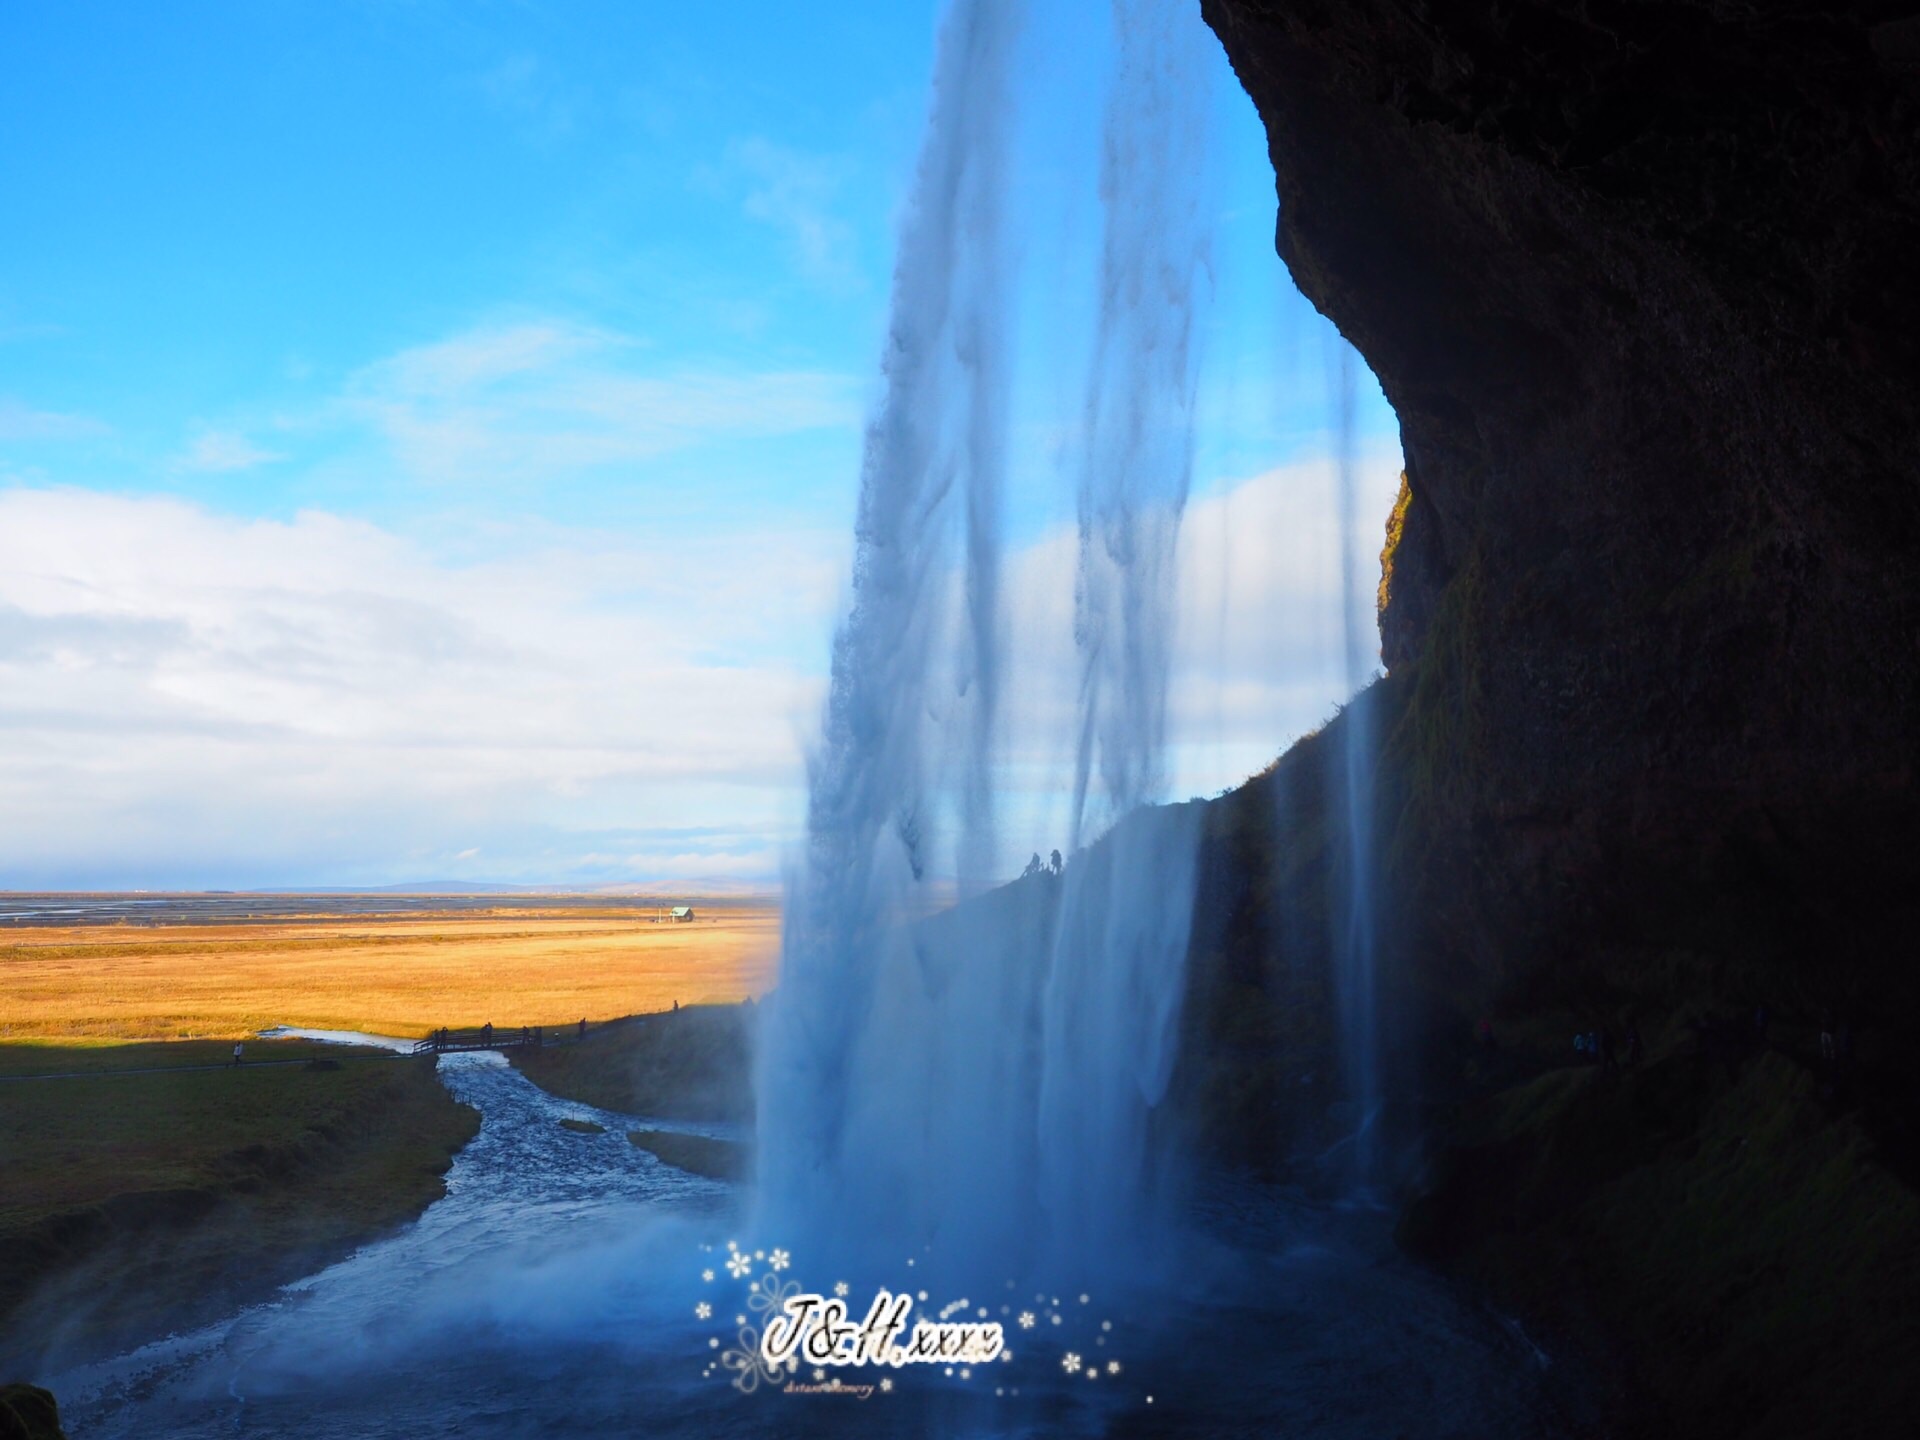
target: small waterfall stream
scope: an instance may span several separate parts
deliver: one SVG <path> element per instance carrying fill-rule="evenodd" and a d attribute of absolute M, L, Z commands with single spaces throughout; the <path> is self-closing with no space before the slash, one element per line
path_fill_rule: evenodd
<path fill-rule="evenodd" d="M 1350 699 L 1344 713 L 1337 793 L 1329 798 L 1330 807 L 1343 821 L 1344 847 L 1331 906 L 1337 1006 L 1346 1088 L 1355 1116 L 1344 1158 L 1347 1182 L 1363 1194 L 1377 1182 L 1379 1166 L 1379 1114 L 1382 1102 L 1377 991 L 1376 896 L 1373 824 L 1375 764 L 1378 740 L 1372 721 L 1373 708 L 1361 694 L 1376 673 L 1377 635 L 1369 616 L 1371 598 L 1361 562 L 1355 423 L 1357 393 L 1356 356 L 1345 340 L 1334 337 L 1329 360 L 1336 499 L 1340 545 L 1341 634 L 1344 688 Z"/>

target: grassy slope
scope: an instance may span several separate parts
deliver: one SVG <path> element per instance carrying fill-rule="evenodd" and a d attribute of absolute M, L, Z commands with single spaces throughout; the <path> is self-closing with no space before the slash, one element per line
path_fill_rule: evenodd
<path fill-rule="evenodd" d="M 1920 1198 L 1876 1163 L 1873 1146 L 1853 1115 L 1825 1104 L 1807 1067 L 1774 1050 L 1731 1063 L 1680 1052 L 1633 1071 L 1557 1069 L 1467 1106 L 1427 1194 L 1408 1211 L 1402 1240 L 1571 1340 L 1605 1344 L 1632 1392 L 1643 1433 L 1806 1437 L 1899 1433 L 1920 1403 L 1920 1306 Z"/>
<path fill-rule="evenodd" d="M 508 1050 L 508 1058 L 540 1087 L 555 1095 L 619 1113 L 689 1120 L 746 1122 L 752 1115 L 750 1047 L 751 1006 L 689 1006 L 676 1011 L 640 1016 L 591 1031 L 585 1039 L 536 1051 Z"/>
<path fill-rule="evenodd" d="M 751 1148 L 738 1142 L 657 1130 L 628 1131 L 628 1141 L 669 1165 L 707 1178 L 725 1181 L 742 1181 L 750 1177 Z"/>
<path fill-rule="evenodd" d="M 329 1069 L 302 1065 L 134 1075 L 111 1070 L 216 1063 L 229 1051 L 223 1043 L 68 1048 L 0 1046 L 0 1073 L 94 1068 L 98 1077 L 0 1082 L 0 1336 L 0 1352 L 68 1340 L 84 1346 L 134 1335 L 192 1312 L 216 1309 L 237 1294 L 258 1293 L 411 1217 L 444 1192 L 442 1177 L 454 1153 L 477 1130 L 478 1116 L 446 1094 L 429 1062 L 328 1052 Z M 313 1045 L 253 1043 L 247 1049 L 251 1060 L 314 1055 Z"/>

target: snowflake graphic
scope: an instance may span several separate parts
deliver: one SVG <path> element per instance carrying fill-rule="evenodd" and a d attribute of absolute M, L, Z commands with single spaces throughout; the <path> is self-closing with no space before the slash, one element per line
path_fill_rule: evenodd
<path fill-rule="evenodd" d="M 893 1387 L 891 1378 L 883 1377 L 879 1383 L 879 1389 L 884 1393 L 890 1393 Z"/>
<path fill-rule="evenodd" d="M 1122 1368 L 1120 1362 L 1116 1360 L 1110 1360 L 1107 1365 L 1107 1370 L 1110 1375 L 1118 1375 Z"/>
<path fill-rule="evenodd" d="M 708 1302 L 702 1301 L 696 1305 L 695 1310 L 696 1318 L 703 1321 L 712 1317 L 712 1306 Z"/>
<path fill-rule="evenodd" d="M 1022 1311 L 1018 1317 L 1018 1324 L 1023 1329 L 1032 1329 L 1037 1322 L 1034 1314 L 1030 1311 Z"/>
<path fill-rule="evenodd" d="M 775 1385 L 781 1380 L 780 1368 L 769 1364 L 762 1355 L 759 1330 L 752 1326 L 744 1326 L 738 1331 L 738 1346 L 727 1350 L 720 1356 L 720 1364 L 733 1374 L 731 1384 L 743 1394 L 754 1393 L 762 1384 Z"/>
<path fill-rule="evenodd" d="M 1064 1371 L 1069 1374 L 1078 1374 L 1082 1368 L 1082 1359 L 1076 1352 L 1068 1351 L 1063 1355 L 1061 1363 Z"/>
<path fill-rule="evenodd" d="M 788 1268 L 791 1262 L 791 1258 L 788 1252 L 783 1249 L 775 1248 L 767 1260 L 772 1270 L 777 1272 Z"/>
<path fill-rule="evenodd" d="M 702 1271 L 702 1278 L 703 1282 L 710 1283 L 715 1279 L 715 1272 L 710 1268 Z"/>
<path fill-rule="evenodd" d="M 833 1290 L 836 1297 L 845 1298 L 849 1293 L 850 1288 L 847 1282 L 839 1281 L 834 1285 Z"/>
<path fill-rule="evenodd" d="M 781 1282 L 770 1274 L 751 1284 L 748 1300 L 749 1307 L 769 1320 L 784 1313 L 787 1301 L 799 1293 L 799 1285 L 793 1281 Z"/>
<path fill-rule="evenodd" d="M 752 1261 L 743 1253 L 735 1252 L 728 1261 L 726 1268 L 736 1279 L 745 1277 L 752 1270 Z"/>
<path fill-rule="evenodd" d="M 817 1383 L 822 1382 L 827 1378 L 824 1369 L 816 1368 L 811 1372 L 813 1381 Z"/>

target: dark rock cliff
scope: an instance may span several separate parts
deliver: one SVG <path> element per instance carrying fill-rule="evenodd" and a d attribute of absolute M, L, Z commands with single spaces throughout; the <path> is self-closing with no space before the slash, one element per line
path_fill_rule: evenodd
<path fill-rule="evenodd" d="M 1616 979 L 1658 961 L 1720 988 L 1781 986 L 1859 1013 L 1914 1001 L 1920 969 L 1904 962 L 1920 911 L 1920 851 L 1913 769 L 1920 718 L 1920 483 L 1920 24 L 1911 7 L 1709 3 L 1429 3 L 1203 0 L 1202 8 L 1266 122 L 1280 196 L 1279 250 L 1303 290 L 1366 356 L 1401 419 L 1409 491 L 1382 618 L 1387 661 L 1413 683 L 1403 735 L 1425 868 L 1423 964 L 1473 1007 L 1523 988 L 1543 965 Z"/>
<path fill-rule="evenodd" d="M 1390 676 L 1363 699 L 1381 742 L 1376 783 L 1394 1094 L 1432 1146 L 1402 1237 L 1600 1362 L 1622 1392 L 1619 1433 L 1882 1434 L 1920 1403 L 1920 1328 L 1906 1299 L 1920 1280 L 1920 1052 L 1910 1033 L 1920 1015 L 1920 806 L 1913 777 L 1920 705 L 1920 6 L 1566 0 L 1478 5 L 1392 0 L 1201 0 L 1266 125 L 1279 191 L 1278 248 L 1300 287 L 1367 358 L 1399 415 L 1408 472 L 1388 533 L 1381 634 Z M 1210 1156 L 1266 1169 L 1310 1153 L 1339 1072 L 1328 1013 L 1328 897 L 1339 889 L 1332 772 L 1346 716 L 1210 811 L 1179 1094 Z M 1575 1030 L 1645 1039 L 1631 1066 L 1572 1067 Z M 1499 1044 L 1470 1039 L 1488 1017 Z"/>

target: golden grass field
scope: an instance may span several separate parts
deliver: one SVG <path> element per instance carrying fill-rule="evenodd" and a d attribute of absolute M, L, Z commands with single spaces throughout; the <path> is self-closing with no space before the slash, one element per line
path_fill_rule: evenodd
<path fill-rule="evenodd" d="M 734 1001 L 763 992 L 772 982 L 779 941 L 778 907 L 733 905 L 704 911 L 692 924 L 655 924 L 653 906 L 584 912 L 527 901 L 476 911 L 415 912 L 391 917 L 356 915 L 201 925 L 25 927 L 0 931 L 0 1041 L 243 1037 L 279 1024 L 418 1037 L 439 1026 L 557 1026 L 696 1003 Z"/>

